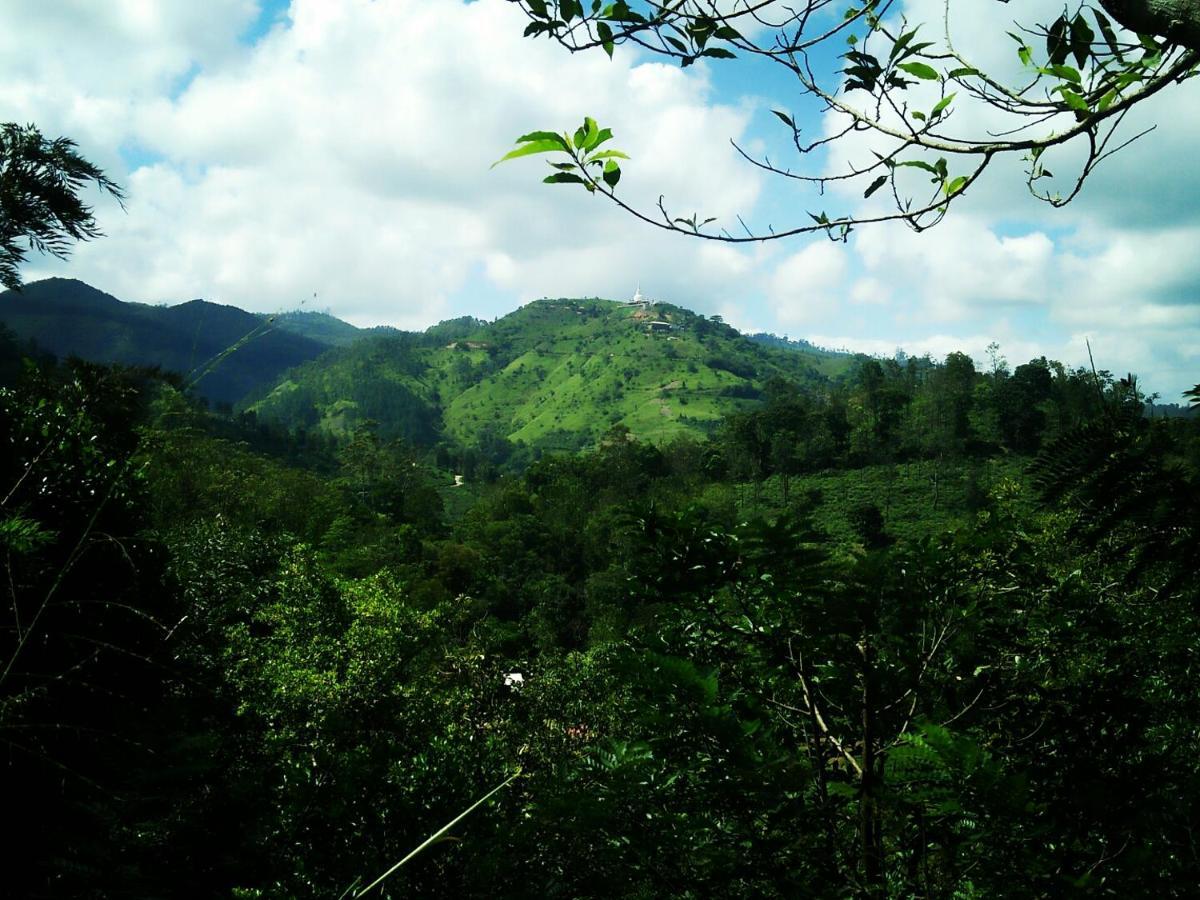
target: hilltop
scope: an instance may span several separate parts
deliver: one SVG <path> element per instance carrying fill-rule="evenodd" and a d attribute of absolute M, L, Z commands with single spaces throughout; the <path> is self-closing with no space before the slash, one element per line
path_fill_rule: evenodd
<path fill-rule="evenodd" d="M 748 339 L 729 326 L 672 304 L 564 298 L 537 300 L 492 323 L 468 318 L 441 323 L 422 334 L 395 334 L 370 337 L 332 351 L 287 373 L 275 387 L 244 405 L 262 418 L 344 435 L 366 420 L 378 422 L 383 433 L 427 443 L 440 435 L 464 446 L 496 439 L 543 449 L 574 449 L 592 444 L 616 425 L 639 437 L 659 443 L 681 434 L 705 435 L 730 413 L 754 404 L 773 377 L 817 388 L 848 368 L 852 357 L 811 348 L 781 347 Z"/>

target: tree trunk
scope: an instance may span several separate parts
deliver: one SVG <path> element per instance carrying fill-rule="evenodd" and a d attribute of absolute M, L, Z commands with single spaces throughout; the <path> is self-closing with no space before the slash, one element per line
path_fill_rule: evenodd
<path fill-rule="evenodd" d="M 884 869 L 881 814 L 878 806 L 876 710 L 874 678 L 875 655 L 870 636 L 864 633 L 860 649 L 862 660 L 862 742 L 860 822 L 864 884 L 864 896 L 873 900 L 883 900 L 887 895 Z"/>
<path fill-rule="evenodd" d="M 1126 28 L 1139 33 L 1165 37 L 1176 45 L 1195 51 L 1200 51 L 1200 0 L 1100 0 L 1101 5 L 1110 16 Z"/>
<path fill-rule="evenodd" d="M 823 736 L 817 718 L 817 708 L 814 700 L 808 704 L 808 716 L 806 742 L 814 772 L 825 842 L 825 853 L 821 865 L 827 878 L 838 878 L 838 848 L 830 798 L 828 790 L 828 776 L 825 758 L 827 752 Z M 800 663 L 802 676 L 806 684 L 811 683 L 811 673 L 807 659 L 802 654 Z"/>

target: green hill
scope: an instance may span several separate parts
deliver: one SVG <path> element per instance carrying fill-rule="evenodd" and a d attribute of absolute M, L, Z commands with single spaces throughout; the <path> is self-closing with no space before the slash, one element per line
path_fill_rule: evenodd
<path fill-rule="evenodd" d="M 541 449 L 573 449 L 592 444 L 616 425 L 641 438 L 661 443 L 677 435 L 704 436 L 727 414 L 755 403 L 773 376 L 816 387 L 849 368 L 850 356 L 753 342 L 725 324 L 668 304 L 636 305 L 604 300 L 538 300 L 490 324 L 469 318 L 443 323 L 422 334 L 399 334 L 369 338 L 335 350 L 288 373 L 278 385 L 246 405 L 261 417 L 343 435 L 365 420 L 377 421 L 383 434 L 427 442 L 439 435 L 468 447 L 495 437 Z"/>
<path fill-rule="evenodd" d="M 181 374 L 199 376 L 210 361 L 265 325 L 261 316 L 228 306 L 197 300 L 170 307 L 125 303 L 78 280 L 52 278 L 26 285 L 21 291 L 0 292 L 0 321 L 19 337 L 61 357 L 73 355 L 97 362 L 158 366 Z M 328 345 L 311 338 L 270 325 L 197 380 L 196 390 L 213 401 L 233 403 L 261 385 L 275 383 L 282 372 L 322 353 Z"/>

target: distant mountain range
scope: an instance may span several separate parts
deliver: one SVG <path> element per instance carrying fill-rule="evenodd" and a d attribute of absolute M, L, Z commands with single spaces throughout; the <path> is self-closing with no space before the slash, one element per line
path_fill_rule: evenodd
<path fill-rule="evenodd" d="M 49 279 L 0 295 L 0 321 L 21 338 L 59 356 L 75 355 L 96 361 L 159 366 L 185 374 L 202 395 L 288 426 L 344 434 L 371 420 L 385 437 L 401 436 L 426 445 L 441 439 L 468 446 L 496 437 L 533 447 L 572 449 L 592 443 L 617 424 L 646 439 L 662 441 L 681 434 L 703 435 L 727 414 L 756 403 L 773 376 L 816 387 L 848 370 L 854 357 L 767 335 L 743 336 L 731 327 L 674 305 L 573 299 L 537 300 L 492 323 L 468 317 L 447 321 L 420 333 L 358 328 L 323 312 L 294 312 L 268 317 L 196 299 L 173 307 L 126 303 L 76 280 Z M 241 345 L 210 368 L 210 363 L 241 341 Z"/>
<path fill-rule="evenodd" d="M 286 371 L 325 352 L 330 344 L 304 334 L 305 324 L 265 326 L 261 316 L 233 307 L 195 300 L 172 306 L 155 306 L 123 302 L 80 281 L 54 278 L 25 285 L 24 290 L 0 292 L 0 321 L 22 339 L 34 341 L 41 348 L 62 358 L 73 355 L 97 362 L 160 366 L 195 380 L 195 389 L 211 400 L 231 404 Z M 205 374 L 206 365 L 251 333 L 255 337 Z"/>

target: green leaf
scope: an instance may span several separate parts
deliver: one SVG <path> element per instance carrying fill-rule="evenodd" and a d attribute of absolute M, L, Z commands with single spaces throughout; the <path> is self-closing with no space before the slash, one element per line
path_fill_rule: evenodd
<path fill-rule="evenodd" d="M 604 22 L 598 22 L 596 26 L 597 34 L 601 41 L 604 50 L 611 60 L 614 50 L 612 31 L 609 25 Z"/>
<path fill-rule="evenodd" d="M 897 167 L 911 167 L 920 169 L 936 175 L 938 170 L 932 165 L 922 160 L 908 160 L 896 164 Z"/>
<path fill-rule="evenodd" d="M 628 155 L 619 150 L 611 149 L 612 150 L 601 151 L 591 155 L 588 161 L 593 161 L 609 159 L 631 159 Z"/>
<path fill-rule="evenodd" d="M 772 110 L 772 113 L 794 130 L 797 129 L 793 120 L 788 114 L 778 110 Z"/>
<path fill-rule="evenodd" d="M 1086 100 L 1076 92 L 1065 86 L 1061 86 L 1058 90 L 1064 101 L 1070 108 L 1079 112 L 1086 113 L 1090 111 Z"/>
<path fill-rule="evenodd" d="M 558 143 L 564 151 L 569 149 L 563 136 L 555 132 L 545 131 L 536 131 L 521 136 L 516 139 L 515 143 L 522 143 L 534 141 L 554 141 Z"/>
<path fill-rule="evenodd" d="M 918 62 L 900 63 L 898 67 L 909 74 L 921 79 L 928 80 L 938 80 L 940 76 L 932 67 L 926 64 Z"/>
<path fill-rule="evenodd" d="M 1081 77 L 1079 71 L 1072 67 L 1064 65 L 1052 65 L 1043 71 L 1070 82 L 1077 85 L 1081 84 Z"/>
<path fill-rule="evenodd" d="M 611 21 L 629 23 L 643 23 L 647 20 L 639 13 L 632 11 L 625 0 L 617 0 L 600 11 L 600 17 Z"/>
<path fill-rule="evenodd" d="M 910 31 L 901 35 L 894 44 L 888 59 L 894 61 L 899 57 L 904 49 L 916 35 L 920 26 Z"/>
<path fill-rule="evenodd" d="M 1069 43 L 1067 38 L 1068 22 L 1064 13 L 1047 29 L 1046 44 L 1046 51 L 1050 64 L 1057 65 L 1064 63 L 1069 52 Z"/>
<path fill-rule="evenodd" d="M 874 180 L 864 193 L 864 199 L 868 198 L 886 183 L 888 179 L 888 175 L 881 175 Z"/>
<path fill-rule="evenodd" d="M 594 147 L 599 137 L 599 129 L 595 120 L 590 117 L 585 117 L 583 125 L 576 131 L 574 140 L 577 148 L 582 151 L 586 151 Z"/>
<path fill-rule="evenodd" d="M 563 150 L 561 138 L 558 142 L 548 141 L 531 141 L 511 151 L 491 165 L 491 169 L 505 161 L 521 157 L 549 152 L 557 152 Z"/>
<path fill-rule="evenodd" d="M 620 180 L 621 175 L 621 171 L 617 163 L 610 159 L 604 166 L 603 179 L 610 188 L 614 188 Z"/>
<path fill-rule="evenodd" d="M 1110 51 L 1117 59 L 1120 62 L 1124 63 L 1124 55 L 1120 48 L 1113 28 L 1108 18 L 1098 10 L 1093 9 L 1093 14 L 1102 33 Z"/>
<path fill-rule="evenodd" d="M 592 149 L 596 148 L 612 138 L 614 136 L 610 128 L 601 128 L 598 132 L 594 141 L 591 145 Z"/>
<path fill-rule="evenodd" d="M 931 119 L 939 117 L 951 103 L 956 96 L 956 92 L 952 92 L 937 103 L 931 110 L 930 115 Z"/>
<path fill-rule="evenodd" d="M 952 70 L 947 73 L 947 78 L 960 78 L 973 76 L 977 76 L 980 74 L 978 70 L 970 67 L 961 67 Z"/>
<path fill-rule="evenodd" d="M 726 49 L 717 47 L 718 48 L 707 48 L 699 55 L 706 57 L 710 57 L 724 59 L 732 59 L 736 58 L 736 54 Z"/>
<path fill-rule="evenodd" d="M 563 172 L 558 172 L 544 178 L 543 182 L 549 184 L 566 184 L 570 183 L 587 184 L 585 180 L 579 176 L 571 173 Z"/>
<path fill-rule="evenodd" d="M 1072 21 L 1070 28 L 1070 39 L 1071 51 L 1074 56 L 1079 67 L 1083 67 L 1091 54 L 1091 44 L 1095 39 L 1095 35 L 1080 11 Z"/>
<path fill-rule="evenodd" d="M 953 197 L 964 188 L 968 180 L 968 176 L 958 176 L 946 184 L 945 191 L 947 197 Z"/>
<path fill-rule="evenodd" d="M 914 111 L 909 114 L 915 119 L 921 121 L 926 121 L 927 117 L 925 113 L 918 111 Z"/>

